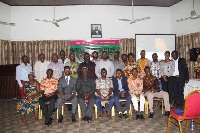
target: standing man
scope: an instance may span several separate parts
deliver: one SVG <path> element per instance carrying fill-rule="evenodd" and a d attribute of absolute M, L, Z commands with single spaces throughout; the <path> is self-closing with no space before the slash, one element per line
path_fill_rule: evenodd
<path fill-rule="evenodd" d="M 99 118 L 103 117 L 104 113 L 101 103 L 101 101 L 107 101 L 108 99 L 109 103 L 107 110 L 107 117 L 110 118 L 111 116 L 111 109 L 114 104 L 115 100 L 112 93 L 113 91 L 113 85 L 112 80 L 106 77 L 107 73 L 107 70 L 104 68 L 102 68 L 101 71 L 101 78 L 96 79 L 96 104 L 98 108 L 100 113 Z"/>
<path fill-rule="evenodd" d="M 71 101 L 72 105 L 72 122 L 76 122 L 76 120 L 75 115 L 78 103 L 78 100 L 77 100 L 75 87 L 76 83 L 76 78 L 75 78 L 71 76 L 70 75 L 70 68 L 69 66 L 65 66 L 64 70 L 65 76 L 61 77 L 58 82 L 58 94 L 59 98 L 57 100 L 57 105 L 59 113 L 59 118 L 58 123 L 61 123 L 63 119 L 62 110 L 62 106 L 65 106 L 62 104 L 66 101 Z"/>
<path fill-rule="evenodd" d="M 47 68 L 50 63 L 50 62 L 45 60 L 45 56 L 42 52 L 39 56 L 39 61 L 36 62 L 35 65 L 34 69 L 35 77 L 40 84 L 41 82 L 41 80 L 45 78 L 46 78 L 46 74 Z"/>
<path fill-rule="evenodd" d="M 140 54 L 141 56 L 140 60 L 139 58 L 138 60 L 139 61 L 137 61 L 140 67 L 141 73 L 141 77 L 142 79 L 145 75 L 144 69 L 145 67 L 150 65 L 151 62 L 149 62 L 151 61 L 146 58 L 145 59 L 146 52 L 145 54 L 145 50 L 142 50 Z"/>
<path fill-rule="evenodd" d="M 164 91 L 158 91 L 160 90 L 159 85 L 158 79 L 155 76 L 151 75 L 150 70 L 150 69 L 147 65 L 145 68 L 145 72 L 146 76 L 143 79 L 143 90 L 144 94 L 147 98 L 148 100 L 149 108 L 150 112 L 149 119 L 153 118 L 153 99 L 154 97 L 163 98 L 164 102 L 165 110 L 165 116 L 169 116 L 170 113 L 169 112 L 170 110 L 169 97 L 168 93 Z"/>
<path fill-rule="evenodd" d="M 78 77 L 77 71 L 78 69 L 79 63 L 75 61 L 75 57 L 74 53 L 70 53 L 69 58 L 71 59 L 69 61 L 65 63 L 65 66 L 69 66 L 70 68 L 70 72 L 71 74 L 69 75 L 77 79 Z"/>
<path fill-rule="evenodd" d="M 51 115 L 52 117 L 54 106 L 55 108 L 55 104 L 57 97 L 57 93 L 58 79 L 54 77 L 53 76 L 53 71 L 52 69 L 48 69 L 47 72 L 47 78 L 46 78 L 41 81 L 40 88 L 42 96 L 39 100 L 40 105 L 42 110 L 42 112 L 45 117 L 45 125 L 51 126 L 50 125 L 52 124 L 52 120 Z M 48 102 L 46 101 L 50 101 L 50 104 L 48 110 L 45 104 L 45 102 Z"/>
<path fill-rule="evenodd" d="M 57 78 L 58 80 L 62 75 L 64 70 L 64 66 L 63 63 L 59 62 L 58 59 L 58 55 L 54 53 L 52 56 L 52 62 L 48 65 L 48 69 L 52 69 L 53 71 L 53 77 Z"/>
<path fill-rule="evenodd" d="M 81 77 L 83 74 L 82 69 L 83 67 L 87 67 L 88 69 L 87 75 L 95 79 L 96 79 L 95 70 L 95 65 L 96 67 L 95 63 L 90 61 L 90 57 L 89 53 L 85 53 L 84 56 L 84 62 L 79 65 L 78 70 L 78 77 Z"/>
<path fill-rule="evenodd" d="M 119 53 L 120 52 L 116 51 L 114 53 L 114 61 L 112 61 L 112 62 L 114 66 L 114 77 L 116 77 L 116 70 L 118 69 L 122 69 L 120 70 L 124 71 L 124 63 L 123 62 L 119 60 Z"/>
<path fill-rule="evenodd" d="M 92 52 L 93 61 L 96 65 L 98 61 L 99 61 L 98 56 L 98 51 L 93 51 L 95 52 Z"/>
<path fill-rule="evenodd" d="M 127 58 L 127 54 L 123 54 L 122 53 L 121 58 L 124 64 L 126 64 L 128 56 Z"/>
<path fill-rule="evenodd" d="M 83 67 L 82 70 L 82 74 L 83 72 L 82 76 L 80 76 L 77 80 L 76 84 L 76 88 L 78 95 L 78 97 L 81 109 L 82 109 L 82 116 L 84 117 L 81 119 L 88 122 L 92 120 L 92 111 L 94 106 L 95 100 L 95 94 L 96 88 L 95 79 L 91 77 L 89 77 L 88 73 L 88 69 L 87 67 Z M 87 103 L 87 107 L 86 105 Z"/>
<path fill-rule="evenodd" d="M 160 63 L 158 60 L 158 55 L 155 53 L 153 53 L 152 56 L 153 62 L 150 63 L 150 71 L 153 76 L 157 76 L 156 77 L 158 80 L 159 84 L 159 88 L 162 89 L 161 78 L 160 80 L 161 76 L 161 72 Z"/>
<path fill-rule="evenodd" d="M 178 52 L 177 51 L 173 51 L 172 54 L 172 56 L 175 62 L 175 70 L 173 74 L 173 79 L 174 77 L 173 84 L 174 93 L 174 97 L 175 101 L 174 99 L 175 106 L 177 106 L 183 108 L 184 102 L 184 97 L 183 92 L 185 83 L 188 83 L 189 81 L 189 73 L 185 58 L 181 58 L 178 56 Z"/>
<path fill-rule="evenodd" d="M 62 50 L 60 52 L 60 59 L 57 60 L 62 63 L 63 63 L 64 66 L 65 64 L 65 63 L 69 61 L 69 59 L 67 58 L 65 58 L 65 52 L 66 51 Z"/>
<path fill-rule="evenodd" d="M 25 55 L 23 56 L 22 57 L 22 63 L 16 67 L 16 79 L 18 83 L 19 87 L 20 95 L 21 93 L 21 98 L 24 98 L 24 94 L 23 87 L 24 86 L 26 81 L 29 81 L 28 76 L 30 72 L 31 74 L 32 70 L 32 66 L 28 63 L 29 61 L 27 56 Z"/>
<path fill-rule="evenodd" d="M 113 83 L 114 93 L 115 103 L 117 110 L 119 114 L 118 117 L 120 118 L 125 117 L 123 118 L 128 118 L 128 114 L 130 109 L 131 97 L 129 91 L 129 90 L 127 82 L 127 78 L 126 77 L 122 77 L 122 75 L 123 71 L 121 69 L 117 69 L 116 72 L 116 77 L 113 78 Z M 124 98 L 126 99 L 125 110 L 123 114 L 122 113 L 119 100 L 121 99 L 119 98 Z"/>
<path fill-rule="evenodd" d="M 102 59 L 96 64 L 95 71 L 96 76 L 99 78 L 101 77 L 101 69 L 104 68 L 107 70 L 107 77 L 111 77 L 110 78 L 114 76 L 114 67 L 113 63 L 109 60 L 107 58 L 107 53 L 108 52 L 104 51 L 102 53 Z"/>

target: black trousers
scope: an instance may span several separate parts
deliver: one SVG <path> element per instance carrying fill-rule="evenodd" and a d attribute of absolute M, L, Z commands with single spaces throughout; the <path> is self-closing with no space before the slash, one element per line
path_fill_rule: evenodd
<path fill-rule="evenodd" d="M 174 96 L 175 99 L 174 102 L 176 106 L 180 106 L 183 107 L 184 103 L 184 93 L 183 95 L 184 87 L 184 83 L 185 82 L 181 81 L 180 77 L 173 77 L 173 82 Z"/>
<path fill-rule="evenodd" d="M 174 93 L 173 92 L 173 78 L 171 75 L 170 77 L 166 77 L 168 81 L 165 81 L 162 77 L 161 79 L 162 87 L 163 91 L 164 91 L 168 92 L 169 96 L 169 103 L 172 104 L 173 102 Z"/>
<path fill-rule="evenodd" d="M 55 103 L 57 99 L 57 95 L 55 94 L 50 97 L 47 97 L 43 95 L 39 100 L 39 103 L 41 107 L 43 114 L 45 117 L 45 121 L 49 121 L 49 120 L 51 117 L 53 113 L 53 109 L 55 108 Z M 47 110 L 47 106 L 44 104 L 48 101 L 50 101 L 50 105 L 49 106 Z"/>

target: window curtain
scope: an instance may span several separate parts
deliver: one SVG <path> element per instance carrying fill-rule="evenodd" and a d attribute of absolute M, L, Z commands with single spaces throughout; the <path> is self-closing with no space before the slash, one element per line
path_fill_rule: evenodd
<path fill-rule="evenodd" d="M 126 54 L 133 53 L 134 55 L 134 60 L 135 58 L 135 51 L 134 53 L 135 49 L 135 39 L 131 38 L 130 39 L 128 38 L 122 38 L 124 39 L 120 39 L 120 54 Z"/>
<path fill-rule="evenodd" d="M 29 58 L 29 63 L 33 66 L 38 59 L 38 55 L 41 53 L 44 53 L 47 61 L 48 60 L 51 61 L 52 55 L 54 53 L 58 54 L 59 56 L 60 51 L 63 50 L 65 51 L 66 56 L 68 56 L 70 51 L 70 41 L 68 40 L 53 40 L 35 41 L 8 41 L 0 40 L 0 56 L 1 54 L 0 61 L 0 65 L 16 64 L 20 64 L 21 62 L 21 58 L 23 55 L 27 55 Z"/>
<path fill-rule="evenodd" d="M 196 32 L 198 33 L 193 33 L 185 35 L 178 36 L 176 39 L 176 49 L 178 52 L 180 57 L 185 58 L 186 60 L 186 62 L 188 66 L 189 74 L 190 78 L 196 78 L 196 73 L 194 71 L 194 62 L 192 61 L 190 61 L 190 49 L 195 48 L 200 48 L 200 32 Z"/>

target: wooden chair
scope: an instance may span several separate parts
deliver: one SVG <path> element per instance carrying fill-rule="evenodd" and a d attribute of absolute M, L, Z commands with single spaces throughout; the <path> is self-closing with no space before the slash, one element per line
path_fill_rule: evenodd
<path fill-rule="evenodd" d="M 190 120 L 194 119 L 196 123 L 195 125 L 195 129 L 197 129 L 197 123 L 199 123 L 200 113 L 200 90 L 195 90 L 197 91 L 194 91 L 188 94 L 185 99 L 185 106 L 183 115 L 179 114 L 178 115 L 175 111 L 175 109 L 171 109 L 170 112 L 170 114 L 168 118 L 167 129 L 167 133 L 169 133 L 169 130 L 170 122 L 174 124 L 179 127 L 180 133 L 182 133 L 182 129 L 181 124 L 182 121 L 187 120 L 186 123 L 186 129 L 184 130 L 188 131 L 189 121 Z M 172 118 L 176 119 L 177 123 L 170 119 Z"/>
<path fill-rule="evenodd" d="M 158 104 L 159 100 L 161 102 L 162 110 L 162 114 L 164 114 L 164 107 L 163 100 L 164 99 L 155 97 L 154 96 L 153 101 L 157 102 L 155 104 L 155 109 L 157 109 Z M 147 97 L 145 100 L 145 114 L 148 114 L 149 110 L 148 101 Z"/>

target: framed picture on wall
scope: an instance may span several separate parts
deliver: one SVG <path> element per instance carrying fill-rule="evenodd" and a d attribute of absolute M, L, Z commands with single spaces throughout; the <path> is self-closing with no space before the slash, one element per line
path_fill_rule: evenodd
<path fill-rule="evenodd" d="M 102 38 L 102 29 L 101 24 L 91 24 L 91 38 Z"/>

